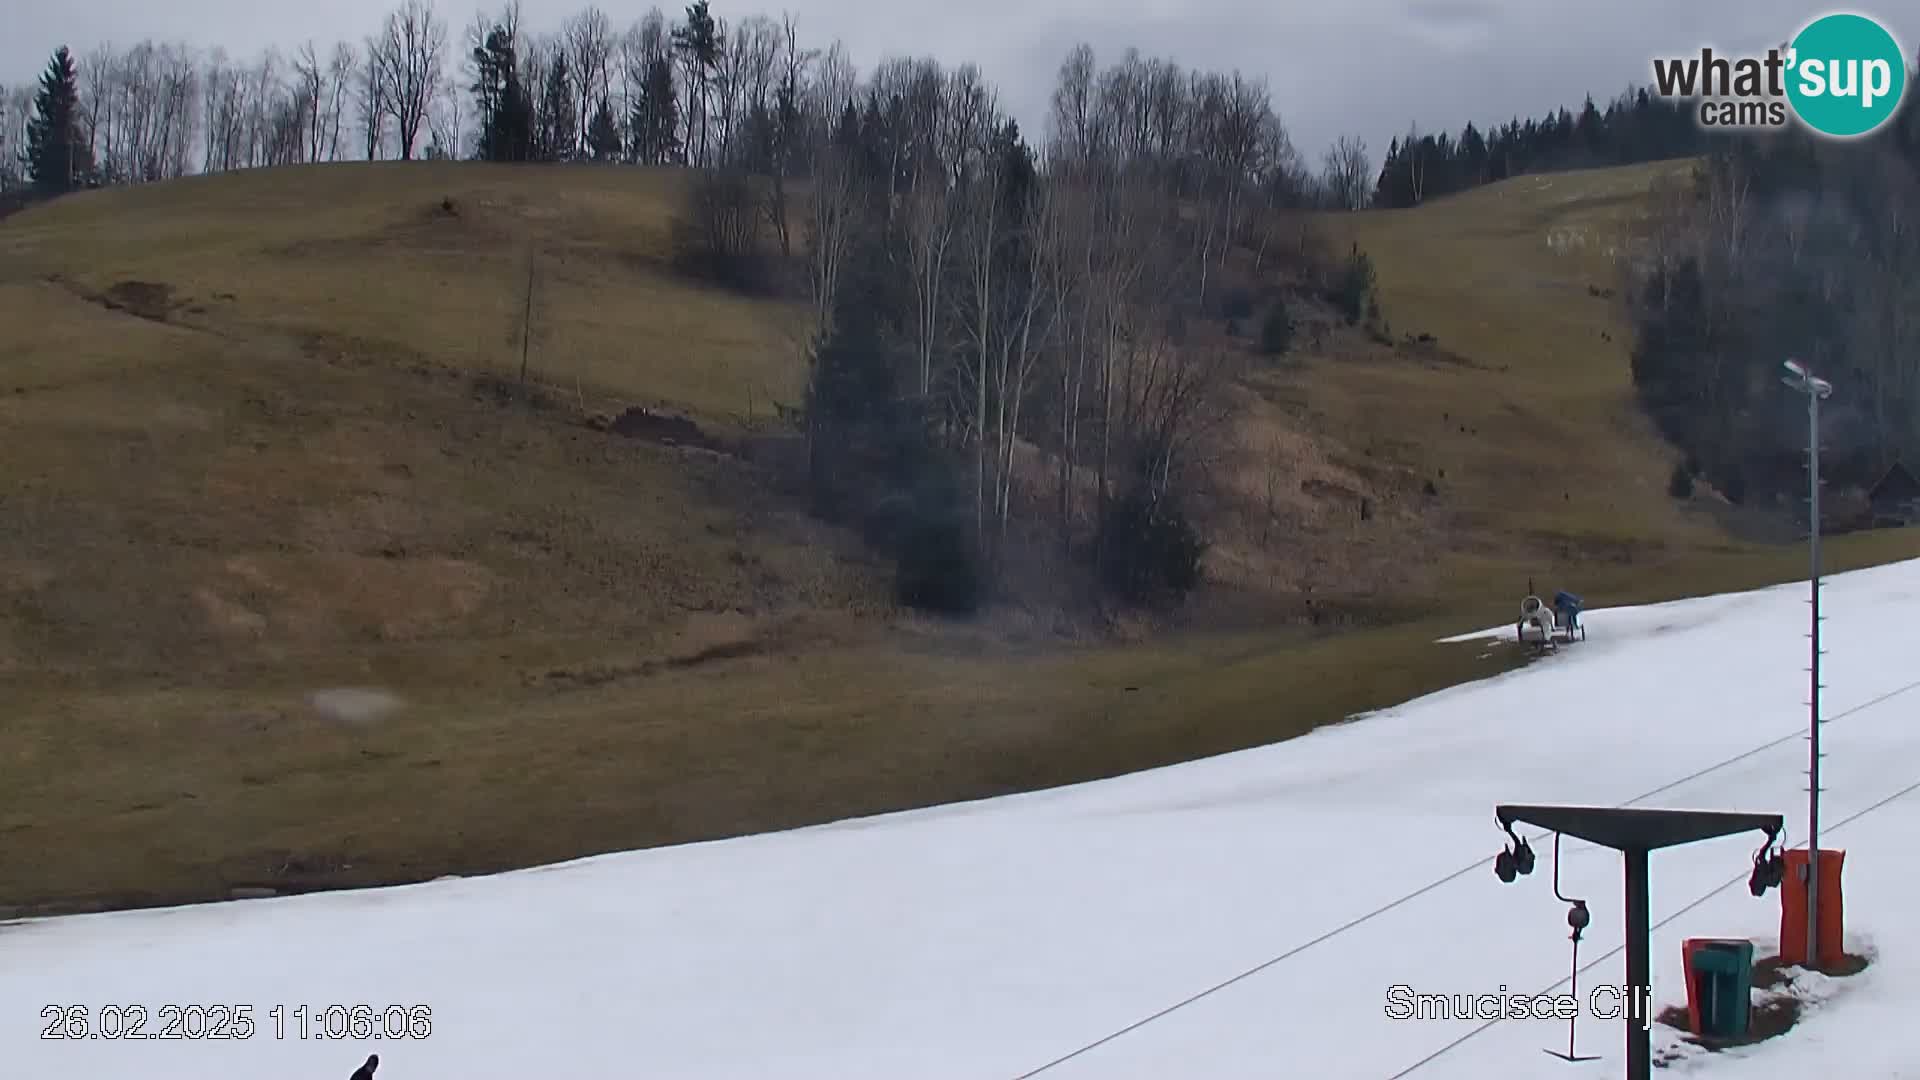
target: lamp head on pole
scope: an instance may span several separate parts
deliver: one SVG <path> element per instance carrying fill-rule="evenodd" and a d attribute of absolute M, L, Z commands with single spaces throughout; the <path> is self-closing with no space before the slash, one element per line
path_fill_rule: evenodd
<path fill-rule="evenodd" d="M 1795 360 L 1788 360 L 1783 365 L 1789 376 L 1782 379 L 1783 383 L 1798 392 L 1807 394 L 1811 397 L 1822 399 L 1829 397 L 1833 389 L 1830 383 L 1814 375 L 1802 364 Z"/>

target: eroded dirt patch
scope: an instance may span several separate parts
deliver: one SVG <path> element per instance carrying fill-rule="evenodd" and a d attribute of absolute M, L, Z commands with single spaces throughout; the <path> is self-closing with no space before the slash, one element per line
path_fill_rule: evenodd
<path fill-rule="evenodd" d="M 1751 978 L 1755 997 L 1747 1034 L 1741 1038 L 1719 1039 L 1691 1034 L 1688 1010 L 1683 1006 L 1668 1006 L 1657 1015 L 1658 1022 L 1682 1032 L 1685 1043 L 1713 1052 L 1750 1045 L 1783 1035 L 1794 1027 L 1808 1006 L 1818 999 L 1816 989 L 1808 984 L 1810 978 L 1844 978 L 1859 974 L 1870 965 L 1868 956 L 1847 954 L 1834 964 L 1825 965 L 1816 976 L 1775 956 L 1755 961 Z M 1654 1063 L 1664 1066 L 1679 1058 L 1675 1055 Z"/>
<path fill-rule="evenodd" d="M 795 628 L 784 621 L 762 619 L 736 612 L 695 612 L 650 656 L 556 668 L 523 677 L 523 683 L 559 689 L 592 687 L 632 678 L 645 678 L 664 671 L 692 668 L 711 663 L 755 657 L 774 652 L 789 644 Z"/>
<path fill-rule="evenodd" d="M 671 446 L 686 446 L 728 454 L 732 450 L 722 441 L 710 435 L 691 419 L 636 406 L 628 408 L 615 417 L 595 417 L 589 420 L 589 427 L 616 435 Z"/>
<path fill-rule="evenodd" d="M 175 306 L 172 287 L 166 284 L 133 280 L 118 282 L 99 297 L 100 302 L 111 309 L 125 312 L 146 319 L 165 322 Z"/>

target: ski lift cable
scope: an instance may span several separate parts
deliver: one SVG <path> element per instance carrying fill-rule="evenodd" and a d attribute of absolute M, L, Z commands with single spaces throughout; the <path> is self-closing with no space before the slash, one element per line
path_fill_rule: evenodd
<path fill-rule="evenodd" d="M 1472 865 L 1455 872 L 1306 942 L 1131 1024 L 1037 1068 L 1021 1074 L 1016 1080 L 1026 1080 L 1090 1051 L 1267 969 L 1446 884 L 1483 865 L 1488 860 L 1482 859 Z"/>
<path fill-rule="evenodd" d="M 1780 737 L 1709 766 L 1618 805 L 1626 807 L 1663 793 L 1781 745 L 1806 736 L 1805 728 L 1799 728 Z M 1823 727 L 1876 706 L 1900 695 L 1920 688 L 1920 681 L 1915 681 L 1828 717 L 1821 722 Z M 1544 830 L 1529 839 L 1542 839 L 1548 834 Z"/>
<path fill-rule="evenodd" d="M 1187 997 L 1150 1015 L 1018 1076 L 1015 1080 L 1028 1080 L 1231 986 L 1389 912 L 1486 865 L 1491 860 L 1484 857 L 1242 972 Z M 1803 728 L 1797 730 L 1658 787 L 1617 805 L 1626 808 L 1805 735 Z M 1920 688 L 1920 679 L 1829 717 L 1822 724 L 1829 724 L 1883 703 L 1899 695 Z M 1544 830 L 1528 838 L 1529 842 L 1545 838 L 1549 833 Z"/>
<path fill-rule="evenodd" d="M 1485 1022 L 1392 1076 L 1388 1080 L 1401 1080 L 1501 1022 L 1499 1017 Z M 1748 872 L 1742 872 L 1652 925 L 1649 930 L 1658 930 L 1694 910 L 1714 897 L 1748 878 Z M 1828 832 L 1835 831 L 1920 789 L 1920 780 L 1827 827 Z M 1584 974 L 1624 951 L 1624 943 L 1579 968 L 1571 976 L 1563 978 L 1537 992 L 1535 997 L 1551 993 L 1578 975 Z"/>

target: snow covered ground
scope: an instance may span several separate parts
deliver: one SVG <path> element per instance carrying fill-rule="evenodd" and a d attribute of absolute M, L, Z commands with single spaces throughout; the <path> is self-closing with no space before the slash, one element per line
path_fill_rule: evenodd
<path fill-rule="evenodd" d="M 1490 871 L 1496 802 L 1555 802 L 1784 812 L 1793 843 L 1804 826 L 1805 585 L 1587 615 L 1591 639 L 1518 673 L 1446 691 L 1281 745 L 1078 787 L 728 841 L 605 857 L 491 877 L 381 890 L 48 920 L 0 927 L 0 1076 L 344 1078 L 370 1051 L 381 1055 L 380 1080 L 483 1080 L 496 1077 L 1019 1078 L 1269 960 L 1270 966 L 1041 1072 L 1044 1077 L 1598 1077 L 1621 1075 L 1622 1025 L 1581 1016 L 1578 1049 L 1604 1058 L 1576 1067 L 1540 1053 L 1566 1044 L 1564 1022 L 1395 1020 L 1386 1015 L 1389 987 L 1440 994 L 1556 991 L 1569 970 L 1564 907 L 1551 896 L 1551 843 L 1533 875 L 1503 886 Z M 1920 1049 L 1899 1025 L 1920 1001 L 1909 838 L 1920 829 L 1920 792 L 1882 802 L 1920 783 L 1920 639 L 1906 623 L 1920 589 L 1919 561 L 1833 578 L 1826 593 L 1827 705 L 1823 846 L 1847 849 L 1845 906 L 1855 946 L 1878 957 L 1866 974 L 1834 983 L 1788 1036 L 1738 1052 L 1687 1055 L 1668 1071 L 1712 1077 L 1920 1077 Z M 1745 887 L 1757 833 L 1653 854 L 1655 996 L 1681 1002 L 1679 941 L 1688 936 L 1778 937 L 1778 892 L 1754 900 Z M 155 1017 L 163 1005 L 251 1005 L 255 1034 L 223 1041 L 42 1040 L 43 1007 L 138 1005 Z M 1581 987 L 1623 982 L 1620 856 L 1567 840 L 1562 886 L 1592 906 Z M 422 1040 L 317 1039 L 328 1006 L 429 1006 L 432 1031 Z M 291 1009 L 312 1017 L 303 1040 Z M 1675 1040 L 1656 1028 L 1656 1054 Z"/>

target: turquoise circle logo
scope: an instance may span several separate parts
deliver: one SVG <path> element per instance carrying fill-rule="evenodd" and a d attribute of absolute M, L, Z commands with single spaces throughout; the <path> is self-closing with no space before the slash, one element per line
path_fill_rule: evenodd
<path fill-rule="evenodd" d="M 1868 134 L 1885 124 L 1898 110 L 1907 85 L 1907 55 L 1889 31 L 1868 17 L 1849 13 L 1825 15 L 1804 27 L 1790 44 L 1787 96 L 1799 119 L 1819 133 L 1838 138 L 1850 138 Z"/>

